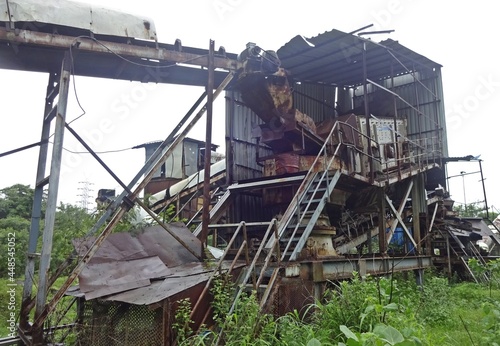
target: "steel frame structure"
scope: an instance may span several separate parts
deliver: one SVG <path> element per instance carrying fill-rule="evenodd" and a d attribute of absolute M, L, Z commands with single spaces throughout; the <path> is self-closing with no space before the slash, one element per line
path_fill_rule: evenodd
<path fill-rule="evenodd" d="M 27 30 L 0 28 L 0 56 L 5 61 L 0 67 L 49 73 L 43 120 L 29 240 L 29 244 L 19 328 L 19 335 L 26 345 L 41 345 L 44 341 L 44 323 L 75 279 L 119 221 L 135 204 L 139 205 L 171 234 L 175 236 L 138 197 L 157 169 L 205 112 L 207 113 L 206 134 L 206 153 L 210 153 L 212 121 L 212 103 L 230 84 L 235 73 L 241 66 L 235 55 L 216 51 L 212 40 L 207 51 L 192 48 L 180 49 L 178 45 L 167 45 L 154 42 L 134 42 L 128 43 L 98 40 L 94 37 L 76 37 L 50 34 Z M 174 83 L 203 86 L 207 89 L 128 185 L 122 182 L 65 121 L 69 86 L 72 74 L 147 82 Z M 427 200 L 423 178 L 427 171 L 442 166 L 442 153 L 428 156 L 422 145 L 416 142 L 418 167 L 405 171 L 398 162 L 396 173 L 377 180 L 373 167 L 376 159 L 369 144 L 366 153 L 371 169 L 368 177 L 351 172 L 338 170 L 334 178 L 348 177 L 360 184 L 373 186 L 377 192 L 378 225 L 359 237 L 339 247 L 341 252 L 366 241 L 371 251 L 371 238 L 378 233 L 380 254 L 371 258 L 310 260 L 297 262 L 280 259 L 277 265 L 270 264 L 271 254 L 266 259 L 266 267 L 274 267 L 276 275 L 283 267 L 284 277 L 308 277 L 314 284 L 314 297 L 321 297 L 326 281 L 348 278 L 354 270 L 362 274 L 387 275 L 394 271 L 416 270 L 420 281 L 422 269 L 432 266 L 430 254 L 421 254 L 422 244 L 432 232 L 440 199 Z M 63 141 L 66 129 L 74 135 L 117 182 L 124 189 L 88 233 L 95 234 L 102 226 L 106 225 L 84 257 L 79 260 L 66 281 L 47 304 L 47 292 L 61 272 L 72 264 L 72 255 L 49 279 L 48 272 L 50 264 Z M 205 245 L 209 233 L 225 209 L 208 211 L 211 197 L 210 155 L 205 155 L 204 200 L 202 222 L 196 233 Z M 226 167 L 226 179 L 230 183 L 221 201 L 232 201 L 235 194 L 248 190 L 298 183 L 298 176 L 238 184 L 234 182 L 230 167 Z M 372 85 L 394 96 L 395 122 L 397 117 L 396 98 L 406 102 L 396 93 L 367 77 L 366 46 L 363 42 L 363 76 L 362 81 L 366 122 L 365 136 L 371 139 L 370 114 L 368 99 L 368 85 Z M 416 251 L 416 256 L 387 257 L 387 248 L 398 225 L 402 228 Z M 43 191 L 48 186 L 48 195 L 41 255 L 36 254 Z M 397 207 L 384 188 L 402 182 L 406 183 L 401 201 Z M 428 204 L 435 203 L 429 227 L 422 232 L 419 215 L 428 208 Z M 410 197 L 411 201 L 413 235 L 406 225 L 403 213 Z M 54 144 L 49 165 L 48 156 L 48 141 L 51 123 L 55 120 Z M 147 61 L 146 65 L 136 65 L 127 69 L 116 56 L 122 56 L 133 61 Z M 37 296 L 32 293 L 37 257 L 40 262 Z M 271 223 L 275 233 L 271 248 L 275 248 L 278 236 L 279 222 L 273 219 Z M 413 69 L 405 67 L 416 85 L 421 84 Z M 162 67 L 174 64 L 172 74 L 163 73 Z M 33 59 L 33 52 L 44 55 L 45 59 Z M 29 315 L 35 306 L 35 319 L 30 323 Z M 109 70 L 98 66 L 115 65 L 119 68 Z M 204 252 L 203 246 L 194 256 L 201 258 Z M 387 211 L 394 217 L 391 221 L 385 220 Z M 184 64 L 203 68 L 198 70 L 182 66 Z M 244 221 L 238 220 L 237 227 L 246 227 Z M 417 106 L 407 105 L 423 115 Z M 49 176 L 44 175 L 48 164 L 50 168 Z M 389 77 L 394 87 L 394 74 Z M 230 108 L 234 107 L 234 100 L 230 99 Z M 395 63 L 403 64 L 393 55 Z M 330 183 L 332 178 L 327 175 L 326 180 Z M 252 260 L 252 269 L 257 265 Z M 100 68 L 90 68 L 94 64 Z M 328 188 L 335 186 L 336 180 Z"/>

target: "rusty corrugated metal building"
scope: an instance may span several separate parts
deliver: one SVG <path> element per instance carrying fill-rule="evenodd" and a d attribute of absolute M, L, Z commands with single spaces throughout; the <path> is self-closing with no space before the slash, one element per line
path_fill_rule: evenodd
<path fill-rule="evenodd" d="M 276 51 L 264 51 L 250 42 L 239 55 L 215 49 L 212 42 L 208 50 L 158 42 L 150 19 L 126 17 L 123 21 L 138 30 L 87 24 L 88 20 L 77 21 L 73 26 L 43 15 L 38 9 L 35 17 L 11 16 L 1 17 L 0 40 L 0 68 L 45 72 L 49 75 L 39 159 L 19 335 L 26 345 L 40 345 L 54 334 L 43 325 L 66 293 L 80 298 L 82 308 L 79 322 L 88 333 L 81 341 L 90 344 L 115 344 L 115 334 L 126 338 L 116 344 L 171 344 L 172 314 L 177 300 L 186 297 L 197 298 L 196 314 L 204 319 L 209 316 L 207 288 L 216 273 L 242 268 L 235 297 L 239 297 L 248 286 L 257 290 L 262 309 L 280 315 L 321 297 L 329 282 L 351 277 L 353 272 L 382 276 L 397 271 L 415 271 L 420 281 L 423 270 L 437 264 L 452 274 L 452 256 L 467 270 L 466 258 L 481 256 L 475 252 L 473 231 L 478 228 L 495 244 L 500 245 L 498 237 L 473 220 L 455 220 L 447 197 L 445 164 L 448 154 L 440 65 L 390 39 L 379 43 L 362 38 L 359 31 L 349 33 L 333 30 L 308 39 L 298 35 Z M 89 232 L 93 240 L 79 253 L 77 265 L 72 265 L 71 253 L 59 272 L 71 268 L 71 275 L 48 303 L 46 294 L 53 281 L 46 277 L 50 256 L 58 187 L 64 129 L 86 144 L 70 126 L 64 123 L 71 74 L 136 81 L 206 86 L 206 92 L 152 154 L 131 182 L 126 186 L 103 162 L 99 161 L 123 188 Z M 223 92 L 226 97 L 226 159 L 210 167 L 210 139 L 206 143 L 204 180 L 159 192 L 153 205 L 147 207 L 138 196 L 166 162 L 176 153 L 190 129 L 206 111 L 211 116 L 213 100 Z M 140 242 L 145 235 L 112 235 L 117 222 L 135 205 L 141 206 L 160 226 L 153 231 L 157 253 Z M 201 205 L 196 200 L 203 201 L 203 208 L 187 208 L 192 233 L 156 218 L 155 214 L 173 202 L 179 211 L 186 205 Z M 224 252 L 210 275 L 200 264 L 209 241 Z M 42 193 L 47 186 L 49 192 L 40 260 L 36 255 Z M 51 123 L 57 117 L 50 177 L 45 178 L 48 142 Z M 139 338 L 123 332 L 141 318 L 152 328 Z M 102 252 L 111 245 L 123 249 L 127 264 L 122 257 L 103 259 Z M 32 294 L 32 278 L 39 263 L 40 280 L 37 295 Z M 84 18 L 95 10 L 83 5 L 75 10 Z M 191 260 L 171 263 L 170 259 L 184 253 Z M 34 5 L 30 0 L 7 0 L 9 4 Z M 77 276 L 81 282 L 80 289 L 70 288 Z M 29 8 L 56 6 L 50 2 Z M 30 324 L 30 312 L 35 306 L 35 318 Z M 168 243 L 159 240 L 168 233 Z M 99 278 L 109 274 L 103 283 Z"/>

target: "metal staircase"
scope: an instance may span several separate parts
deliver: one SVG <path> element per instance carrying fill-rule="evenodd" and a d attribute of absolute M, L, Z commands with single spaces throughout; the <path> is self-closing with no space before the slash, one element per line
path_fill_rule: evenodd
<path fill-rule="evenodd" d="M 322 172 L 308 172 L 291 203 L 285 212 L 279 224 L 278 231 L 279 242 L 282 249 L 281 261 L 292 261 L 296 260 L 307 241 L 334 188 L 342 173 L 338 170 L 333 172 L 326 171 Z M 274 240 L 272 237 L 265 248 L 271 248 Z"/>
<path fill-rule="evenodd" d="M 474 244 L 466 247 L 459 238 L 450 230 L 448 230 L 448 233 L 453 241 L 454 242 L 450 242 L 450 248 L 459 259 L 468 273 L 477 283 L 482 282 L 489 282 L 490 278 L 485 272 L 480 275 L 475 275 L 468 262 L 472 258 L 476 259 L 483 265 L 487 264 L 484 258 L 477 249 Z"/>
<path fill-rule="evenodd" d="M 330 170 L 342 145 L 340 138 L 333 154 L 328 155 L 328 149 L 332 147 L 331 141 L 339 122 L 336 122 L 322 147 L 305 176 L 290 204 L 284 213 L 280 221 L 278 228 L 279 246 L 283 248 L 281 256 L 281 261 L 292 261 L 296 260 L 306 243 L 335 186 L 340 178 L 341 170 Z M 321 157 L 324 157 L 324 166 L 321 172 L 317 172 L 315 168 Z M 271 238 L 265 248 L 271 249 L 275 239 Z"/>

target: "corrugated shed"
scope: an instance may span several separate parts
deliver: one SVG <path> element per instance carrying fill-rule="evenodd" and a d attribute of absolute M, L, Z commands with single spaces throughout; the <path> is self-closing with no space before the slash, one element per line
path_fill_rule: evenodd
<path fill-rule="evenodd" d="M 277 51 L 282 67 L 291 72 L 297 91 L 306 90 L 305 94 L 313 98 L 325 100 L 325 86 L 339 86 L 338 100 L 341 111 L 347 111 L 349 103 L 344 97 L 346 86 L 355 89 L 353 108 L 363 108 L 363 47 L 366 46 L 366 55 L 367 77 L 400 95 L 407 103 L 400 100 L 396 101 L 398 116 L 406 116 L 408 120 L 408 132 L 413 140 L 422 137 L 421 142 L 433 143 L 440 142 L 440 149 L 434 146 L 432 150 L 440 150 L 443 156 L 448 155 L 441 75 L 441 65 L 417 53 L 390 39 L 378 43 L 336 30 L 332 30 L 311 38 L 296 36 Z M 328 113 L 310 98 L 298 96 L 295 101 L 295 107 L 313 118 L 317 122 L 327 117 Z M 369 94 L 375 92 L 378 88 L 369 84 L 367 90 Z M 325 102 L 334 104 L 336 92 L 332 91 L 329 96 L 333 95 L 333 102 L 330 98 Z M 415 81 L 413 74 L 421 81 Z M 407 105 L 409 104 L 418 109 L 418 111 Z M 377 114 L 382 117 L 388 114 Z"/>
<path fill-rule="evenodd" d="M 353 86 L 362 84 L 363 69 L 362 64 L 363 46 L 366 45 L 366 55 L 368 68 L 368 79 L 379 80 L 391 76 L 391 62 L 393 54 L 404 66 L 411 66 L 415 65 L 420 69 L 424 68 L 431 70 L 442 66 L 390 39 L 384 41 L 379 44 L 338 30 L 332 30 L 311 38 L 305 38 L 299 35 L 295 37 L 277 51 L 282 67 L 292 72 L 294 79 L 304 82 L 310 82 L 330 84 L 335 84 L 341 86 Z M 404 67 L 399 64 L 394 66 L 394 75 L 408 73 Z"/>

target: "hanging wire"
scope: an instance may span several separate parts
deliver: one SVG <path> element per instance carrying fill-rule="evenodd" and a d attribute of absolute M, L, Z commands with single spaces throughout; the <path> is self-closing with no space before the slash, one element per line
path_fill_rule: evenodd
<path fill-rule="evenodd" d="M 86 115 L 87 113 L 80 101 L 76 85 L 76 79 L 73 49 L 75 46 L 78 47 L 77 43 L 79 39 L 87 39 L 92 41 L 103 47 L 109 52 L 126 62 L 141 67 L 152 67 L 162 69 L 174 67 L 180 64 L 189 62 L 209 55 L 201 55 L 185 60 L 181 62 L 167 65 L 149 64 L 138 63 L 127 58 L 117 53 L 100 41 L 90 36 L 77 36 L 74 40 L 69 49 L 71 67 L 70 68 L 70 74 L 72 77 L 73 92 L 78 106 L 81 109 L 82 113 L 67 123 L 69 125 Z M 48 140 L 53 137 L 55 133 L 53 133 L 45 140 L 20 147 L 15 149 L 0 153 L 0 157 L 8 156 L 43 144 L 49 143 L 54 144 Z M 133 148 L 129 147 L 127 148 L 119 149 L 96 152 L 96 154 L 102 154 L 122 152 Z M 73 154 L 89 154 L 89 151 L 73 151 L 63 147 L 64 150 Z"/>

